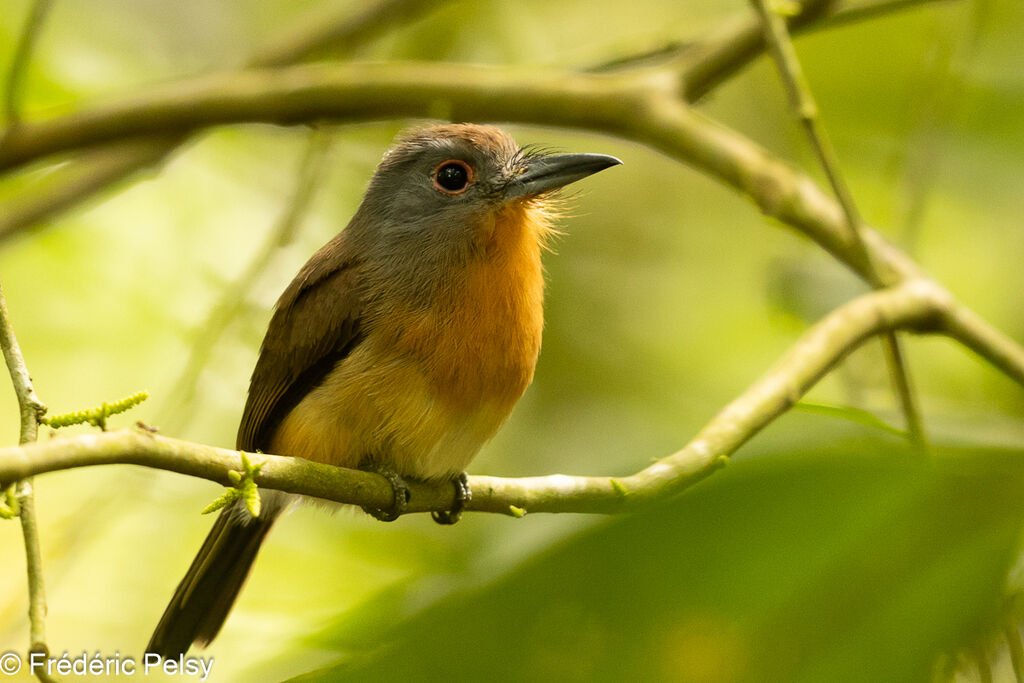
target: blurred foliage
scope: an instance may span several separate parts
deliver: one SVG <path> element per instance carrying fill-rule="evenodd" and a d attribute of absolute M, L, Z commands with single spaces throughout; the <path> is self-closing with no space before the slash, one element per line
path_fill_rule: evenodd
<path fill-rule="evenodd" d="M 281 520 L 225 630 L 211 648 L 215 680 L 280 680 L 345 660 L 329 674 L 354 678 L 495 678 L 628 678 L 724 680 L 921 680 L 936 652 L 964 644 L 991 622 L 1019 519 L 1016 457 L 980 449 L 1024 447 L 1024 391 L 943 339 L 910 339 L 906 347 L 933 438 L 968 449 L 932 468 L 902 459 L 893 437 L 827 414 L 791 414 L 759 435 L 728 469 L 662 510 L 618 521 L 578 516 L 528 516 L 521 521 L 473 514 L 451 530 L 417 517 L 386 526 L 347 512 L 331 516 L 313 504 Z M 581 183 L 556 252 L 548 257 L 547 327 L 537 378 L 508 424 L 470 467 L 474 474 L 626 474 L 678 448 L 716 411 L 763 372 L 810 322 L 863 288 L 817 248 L 763 220 L 750 203 L 673 161 L 630 142 L 577 132 L 507 125 L 520 142 L 618 155 L 627 165 Z M 307 131 L 249 124 L 205 133 L 141 178 L 0 246 L 0 277 L 36 389 L 55 415 L 147 389 L 153 398 L 109 425 L 162 424 L 183 412 L 171 395 L 198 324 L 256 251 L 291 196 Z M 958 0 L 801 37 L 796 45 L 861 211 L 963 300 L 1017 340 L 1022 340 L 1024 173 L 1024 4 L 1017 0 Z M 209 526 L 198 511 L 219 492 L 213 484 L 126 467 L 49 474 L 36 482 L 49 596 L 48 634 L 52 650 L 138 653 Z M 134 0 L 56 0 L 27 75 L 25 117 L 42 116 L 156 82 L 236 64 L 306 13 L 341 4 L 322 0 Z M 748 7 L 745 0 L 520 2 L 458 0 L 358 51 L 358 59 L 438 59 L 583 67 L 676 41 L 693 41 Z M 275 260 L 217 347 L 173 436 L 230 447 L 270 305 L 303 261 L 349 219 L 380 156 L 405 121 L 337 127 L 327 176 L 295 243 Z M 820 177 L 769 63 L 763 59 L 701 103 L 705 111 Z M 864 410 L 898 426 L 879 351 L 870 344 L 813 391 L 809 402 Z M 24 572 L 19 529 L 0 523 L 0 652 L 26 642 Z M 49 165 L 0 179 L 0 201 L 48 184 Z M 12 46 L 29 2 L 7 0 L 0 15 L 0 46 Z M 2 443 L 17 439 L 17 407 L 10 392 L 0 392 Z"/>
<path fill-rule="evenodd" d="M 920 681 L 929 678 L 938 654 L 955 648 L 994 620 L 1002 598 L 1002 583 L 1019 536 L 1019 501 L 1024 488 L 1019 453 L 963 452 L 941 456 L 939 463 L 920 461 L 905 450 L 866 436 L 843 444 L 813 444 L 799 452 L 777 453 L 717 475 L 683 498 L 630 517 L 613 519 L 557 545 L 485 586 L 456 594 L 391 629 L 381 629 L 382 617 L 396 609 L 393 595 L 368 605 L 373 627 L 361 631 L 359 614 L 324 633 L 319 643 L 354 655 L 346 664 L 298 678 L 303 681 L 481 680 L 644 681 Z"/>

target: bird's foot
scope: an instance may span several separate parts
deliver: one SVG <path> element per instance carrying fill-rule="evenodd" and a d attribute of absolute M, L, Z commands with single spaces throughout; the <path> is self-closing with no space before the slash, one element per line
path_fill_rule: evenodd
<path fill-rule="evenodd" d="M 396 521 L 404 512 L 410 496 L 408 488 L 405 482 L 397 473 L 389 469 L 382 468 L 371 470 L 386 478 L 391 485 L 393 493 L 393 502 L 391 508 L 385 509 L 363 507 L 364 511 L 380 521 L 387 522 Z"/>
<path fill-rule="evenodd" d="M 432 511 L 432 517 L 436 523 L 446 525 L 452 525 L 459 521 L 467 502 L 471 500 L 472 496 L 468 481 L 467 473 L 463 472 L 452 480 L 455 490 L 455 502 L 450 510 L 442 511 Z"/>

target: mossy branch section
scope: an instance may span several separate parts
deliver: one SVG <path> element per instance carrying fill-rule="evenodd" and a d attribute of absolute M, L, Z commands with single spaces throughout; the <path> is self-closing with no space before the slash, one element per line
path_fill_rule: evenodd
<path fill-rule="evenodd" d="M 941 289 L 926 281 L 913 281 L 897 287 L 864 295 L 834 311 L 809 330 L 773 368 L 724 409 L 684 448 L 631 476 L 615 478 L 556 475 L 523 478 L 469 477 L 473 495 L 465 509 L 517 516 L 537 512 L 615 513 L 625 511 L 683 490 L 725 464 L 726 457 L 792 405 L 841 359 L 870 337 L 895 328 L 925 332 L 942 330 L 950 302 Z M 239 452 L 168 438 L 141 431 L 122 431 L 55 440 L 0 450 L 0 483 L 48 472 L 101 464 L 133 464 L 172 471 L 232 486 L 245 464 Z M 392 504 L 392 487 L 384 477 L 376 474 L 319 464 L 291 457 L 251 454 L 256 486 L 383 510 Z M 409 513 L 451 509 L 455 498 L 450 483 L 410 482 Z"/>

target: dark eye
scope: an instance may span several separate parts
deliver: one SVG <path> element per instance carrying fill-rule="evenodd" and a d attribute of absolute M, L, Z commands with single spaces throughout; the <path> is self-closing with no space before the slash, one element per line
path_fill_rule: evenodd
<path fill-rule="evenodd" d="M 466 162 L 459 160 L 448 160 L 439 165 L 434 171 L 434 187 L 447 194 L 458 194 L 466 190 L 469 185 L 473 180 L 473 170 Z"/>

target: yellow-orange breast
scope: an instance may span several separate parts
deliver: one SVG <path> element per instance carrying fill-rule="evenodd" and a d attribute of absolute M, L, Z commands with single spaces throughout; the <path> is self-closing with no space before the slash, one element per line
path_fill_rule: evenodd
<path fill-rule="evenodd" d="M 484 399 L 505 399 L 514 404 L 531 381 L 540 347 L 543 324 L 543 275 L 541 263 L 541 240 L 547 225 L 543 212 L 528 204 L 516 202 L 493 217 L 493 223 L 482 227 L 483 254 L 468 265 L 462 276 L 447 293 L 448 299 L 420 329 L 425 339 L 414 341 L 425 354 L 424 359 L 440 395 L 454 403 L 470 403 Z"/>
<path fill-rule="evenodd" d="M 390 309 L 390 324 L 378 320 L 363 342 L 287 415 L 275 433 L 272 451 L 345 466 L 357 466 L 366 456 L 381 460 L 400 474 L 422 478 L 449 476 L 462 470 L 497 431 L 531 381 L 540 347 L 543 322 L 543 275 L 540 256 L 542 241 L 549 227 L 543 208 L 523 202 L 509 205 L 480 226 L 480 253 L 460 267 L 429 308 L 415 311 Z"/>

